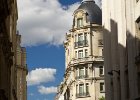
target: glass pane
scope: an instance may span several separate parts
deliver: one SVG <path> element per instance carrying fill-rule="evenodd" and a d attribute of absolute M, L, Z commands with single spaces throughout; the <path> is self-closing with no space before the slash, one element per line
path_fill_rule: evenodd
<path fill-rule="evenodd" d="M 84 36 L 85 40 L 87 40 L 87 34 L 86 32 Z"/>
<path fill-rule="evenodd" d="M 84 35 L 80 34 L 78 36 L 78 41 L 83 41 L 83 36 Z"/>
<path fill-rule="evenodd" d="M 84 75 L 84 69 L 82 68 L 80 68 L 80 72 L 79 75 L 82 76 Z"/>
<path fill-rule="evenodd" d="M 78 20 L 77 18 L 77 26 L 79 29 L 82 25 L 83 27 L 83 18 L 79 18 Z"/>
<path fill-rule="evenodd" d="M 86 87 L 86 91 L 88 94 L 89 90 L 89 84 L 87 82 Z"/>
<path fill-rule="evenodd" d="M 85 57 L 88 57 L 88 52 L 86 48 L 85 53 Z"/>
<path fill-rule="evenodd" d="M 82 58 L 83 56 L 83 50 L 80 50 L 78 53 L 78 58 Z"/>
<path fill-rule="evenodd" d="M 100 75 L 103 75 L 103 66 L 100 66 Z"/>
<path fill-rule="evenodd" d="M 100 91 L 104 91 L 104 83 L 100 83 Z"/>
<path fill-rule="evenodd" d="M 84 86 L 85 85 L 81 84 L 79 86 L 79 92 L 80 94 L 84 93 Z"/>

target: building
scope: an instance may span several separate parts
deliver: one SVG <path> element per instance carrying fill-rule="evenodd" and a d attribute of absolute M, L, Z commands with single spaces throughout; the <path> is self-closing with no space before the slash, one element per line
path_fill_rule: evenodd
<path fill-rule="evenodd" d="M 17 8 L 17 4 L 16 0 L 0 0 L 0 14 L 1 12 L 0 19 L 0 100 L 18 100 L 17 95 L 17 60 L 18 62 L 17 56 L 17 52 L 16 54 L 17 48 L 17 39 L 16 41 L 17 35 L 16 36 L 17 31 L 17 27 L 16 29 L 17 24 L 18 14 Z"/>
<path fill-rule="evenodd" d="M 140 0 L 103 0 L 102 5 L 103 15 L 102 19 L 103 21 L 103 25 L 104 31 L 103 29 L 104 39 L 104 56 L 105 76 L 105 80 L 106 96 L 106 100 L 140 100 Z"/>
<path fill-rule="evenodd" d="M 26 77 L 28 70 L 27 71 L 26 56 L 26 49 L 20 46 L 21 40 L 21 35 L 18 35 L 17 33 L 17 50 L 16 55 L 17 63 L 16 61 L 17 73 L 17 96 L 18 100 L 27 100 L 27 88 Z"/>
<path fill-rule="evenodd" d="M 83 0 L 81 4 L 78 8 L 74 13 L 73 24 L 72 28 L 66 35 L 66 41 L 64 42 L 65 50 L 65 61 L 66 69 L 64 77 L 64 81 L 62 82 L 58 88 L 58 92 L 56 98 L 56 100 L 98 100 L 103 97 L 105 96 L 104 79 L 104 69 L 103 62 L 104 64 L 103 53 L 103 43 L 102 22 L 102 13 L 99 7 L 95 4 L 94 0 Z"/>

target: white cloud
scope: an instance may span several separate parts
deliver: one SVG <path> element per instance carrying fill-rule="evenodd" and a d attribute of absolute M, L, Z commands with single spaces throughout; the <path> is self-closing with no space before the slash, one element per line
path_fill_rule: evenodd
<path fill-rule="evenodd" d="M 56 93 L 57 91 L 57 87 L 52 87 L 54 86 L 50 87 L 39 86 L 38 88 L 38 92 L 44 95 Z"/>
<path fill-rule="evenodd" d="M 43 68 L 45 69 L 41 68 L 36 68 L 36 69 L 31 71 L 31 72 L 28 73 L 27 78 L 27 82 L 29 86 L 32 85 L 38 85 L 42 83 L 45 83 L 50 82 L 55 80 L 55 76 L 54 76 L 56 73 L 56 69 L 48 68 Z"/>
<path fill-rule="evenodd" d="M 36 45 L 50 43 L 48 44 L 58 45 L 62 44 L 65 38 L 65 33 L 70 29 L 72 25 L 72 21 L 73 17 L 72 15 L 74 10 L 78 7 L 79 3 L 76 3 L 67 7 L 62 7 L 58 0 L 18 0 L 18 7 L 19 13 L 18 28 L 19 30 L 22 35 L 22 44 L 25 46 L 32 46 Z M 68 9 L 65 9 L 66 8 Z"/>
<path fill-rule="evenodd" d="M 61 45 L 65 39 L 65 33 L 68 32 L 69 29 L 71 29 L 73 20 L 73 14 L 74 10 L 76 10 L 80 4 L 81 3 L 76 3 L 67 7 L 60 4 L 59 0 L 17 0 L 18 2 L 19 17 L 18 22 L 18 31 L 19 29 L 21 36 L 22 34 L 22 45 L 25 46 L 33 46 L 42 44 L 46 44 Z M 95 2 L 99 5 L 101 5 L 101 0 L 95 0 Z"/>

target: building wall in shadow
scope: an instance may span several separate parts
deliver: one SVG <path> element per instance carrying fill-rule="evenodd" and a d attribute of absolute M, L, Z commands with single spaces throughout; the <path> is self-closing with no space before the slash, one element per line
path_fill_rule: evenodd
<path fill-rule="evenodd" d="M 124 0 L 118 0 L 112 1 L 106 0 L 104 1 L 103 2 L 103 16 L 104 40 L 104 56 L 105 76 L 106 96 L 106 100 L 140 100 L 140 63 L 139 65 L 140 61 L 139 55 L 140 51 L 140 24 L 139 26 L 140 20 L 140 13 L 137 18 L 133 17 L 138 14 L 136 10 L 136 6 L 139 6 L 140 1 L 136 2 L 135 0 L 128 0 L 127 2 Z"/>
<path fill-rule="evenodd" d="M 16 54 L 17 42 L 17 37 L 16 32 L 17 34 L 17 27 L 16 29 L 18 16 L 17 7 L 17 1 L 15 0 L 0 0 L 0 100 L 17 100 L 17 67 L 16 65 L 17 61 L 16 57 L 17 53 Z"/>

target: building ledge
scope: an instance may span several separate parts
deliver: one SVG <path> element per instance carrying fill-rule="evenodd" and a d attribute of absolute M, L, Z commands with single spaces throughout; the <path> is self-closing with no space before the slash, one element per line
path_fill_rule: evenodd
<path fill-rule="evenodd" d="M 103 62 L 104 60 L 105 59 L 101 56 L 91 56 L 87 57 L 75 59 L 72 59 L 69 64 L 69 66 L 73 65 L 77 65 L 82 64 L 91 63 L 95 61 L 99 62 Z"/>

